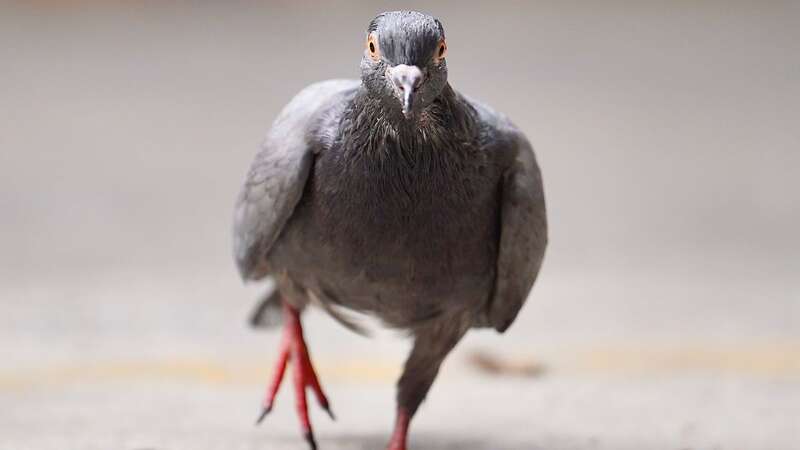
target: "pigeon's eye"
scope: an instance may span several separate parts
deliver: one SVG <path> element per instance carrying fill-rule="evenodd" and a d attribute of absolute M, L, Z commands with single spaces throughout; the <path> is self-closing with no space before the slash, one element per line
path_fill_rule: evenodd
<path fill-rule="evenodd" d="M 371 58 L 375 61 L 379 61 L 381 57 L 380 52 L 378 45 L 378 41 L 375 35 L 371 33 L 368 37 L 367 42 L 367 50 Z"/>
<path fill-rule="evenodd" d="M 444 59 L 447 53 L 447 46 L 446 42 L 443 38 L 439 43 L 435 54 L 433 59 L 436 64 L 440 63 L 442 59 Z"/>

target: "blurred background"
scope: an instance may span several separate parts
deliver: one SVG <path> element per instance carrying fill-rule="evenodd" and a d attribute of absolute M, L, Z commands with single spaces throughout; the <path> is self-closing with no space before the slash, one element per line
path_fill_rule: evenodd
<path fill-rule="evenodd" d="M 515 326 L 503 337 L 487 331 L 471 333 L 453 354 L 412 428 L 412 448 L 484 450 L 527 449 L 800 449 L 800 5 L 796 2 L 335 2 L 123 2 L 41 1 L 0 3 L 0 450 L 303 449 L 289 389 L 281 393 L 275 413 L 258 429 L 254 425 L 280 334 L 250 331 L 245 320 L 263 286 L 242 286 L 232 263 L 230 229 L 233 201 L 259 143 L 281 107 L 304 85 L 326 78 L 357 77 L 367 22 L 383 9 L 420 9 L 440 17 L 447 31 L 451 85 L 509 115 L 530 137 L 544 172 L 552 240 L 541 277 Z M 319 410 L 312 413 L 322 449 L 382 449 L 393 422 L 394 383 L 409 343 L 397 333 L 379 331 L 373 340 L 354 335 L 317 311 L 307 316 L 307 337 L 339 421 L 332 424 Z"/>

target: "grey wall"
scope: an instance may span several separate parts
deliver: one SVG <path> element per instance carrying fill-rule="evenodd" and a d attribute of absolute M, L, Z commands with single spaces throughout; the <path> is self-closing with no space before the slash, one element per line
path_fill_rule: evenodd
<path fill-rule="evenodd" d="M 530 135 L 544 170 L 553 240 L 541 284 L 546 285 L 569 273 L 589 273 L 612 285 L 625 286 L 633 272 L 655 274 L 644 294 L 694 283 L 690 303 L 746 304 L 754 310 L 771 310 L 777 320 L 798 310 L 800 259 L 800 130 L 800 14 L 796 3 L 698 3 L 490 2 L 410 3 L 442 17 L 448 36 L 452 85 L 510 115 Z M 375 13 L 393 6 L 389 3 L 359 2 L 324 6 L 295 2 L 155 5 L 138 3 L 43 2 L 6 4 L 0 15 L 0 203 L 2 210 L 0 273 L 4 284 L 25 287 L 56 286 L 61 281 L 110 272 L 142 276 L 205 270 L 236 284 L 228 246 L 232 202 L 259 141 L 283 104 L 307 83 L 326 78 L 357 76 L 366 24 Z M 627 305 L 645 302 L 639 292 L 620 291 L 598 293 L 598 298 L 573 298 L 574 305 L 610 301 L 610 309 L 624 315 Z M 704 276 L 727 290 L 703 293 Z M 24 297 L 6 297 L 3 302 L 24 301 Z"/>

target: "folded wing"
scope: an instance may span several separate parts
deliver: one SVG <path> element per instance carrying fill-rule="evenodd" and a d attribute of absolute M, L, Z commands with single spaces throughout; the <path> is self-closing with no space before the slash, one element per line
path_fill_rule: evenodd
<path fill-rule="evenodd" d="M 311 85 L 302 91 L 289 103 L 276 120 L 249 171 L 235 207 L 234 220 L 234 256 L 243 279 L 260 279 L 270 273 L 266 257 L 291 216 L 303 193 L 314 159 L 314 154 L 319 146 L 311 132 L 321 109 L 337 95 L 358 85 L 354 80 L 332 80 Z"/>

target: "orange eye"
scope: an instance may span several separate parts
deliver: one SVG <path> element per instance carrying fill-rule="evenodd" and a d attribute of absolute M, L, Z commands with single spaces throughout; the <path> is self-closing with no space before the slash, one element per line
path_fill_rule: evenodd
<path fill-rule="evenodd" d="M 369 55 L 373 61 L 379 61 L 381 57 L 377 37 L 371 32 L 368 36 L 366 45 Z"/>
<path fill-rule="evenodd" d="M 444 59 L 447 53 L 447 46 L 446 42 L 443 38 L 439 43 L 435 54 L 433 58 L 435 63 L 438 64 Z"/>

